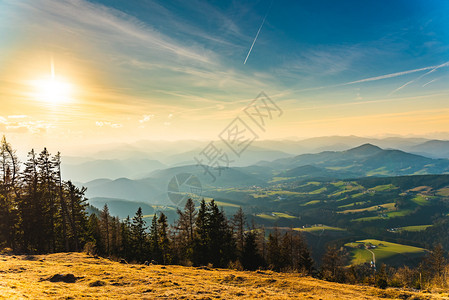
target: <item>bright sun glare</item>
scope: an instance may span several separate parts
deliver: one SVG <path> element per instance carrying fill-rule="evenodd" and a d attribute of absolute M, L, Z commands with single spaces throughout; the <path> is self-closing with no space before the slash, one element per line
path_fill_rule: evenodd
<path fill-rule="evenodd" d="M 34 88 L 34 98 L 39 101 L 53 104 L 57 104 L 69 102 L 71 98 L 73 90 L 73 86 L 68 82 L 61 78 L 55 76 L 54 67 L 52 62 L 51 69 L 51 76 L 42 79 L 31 81 Z"/>

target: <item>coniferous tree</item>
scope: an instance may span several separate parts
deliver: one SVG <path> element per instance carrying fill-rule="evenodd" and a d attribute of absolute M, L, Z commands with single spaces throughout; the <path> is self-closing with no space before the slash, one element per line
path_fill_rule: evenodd
<path fill-rule="evenodd" d="M 171 262 L 171 247 L 169 237 L 168 225 L 167 218 L 164 213 L 161 213 L 161 214 L 158 220 L 159 244 L 160 251 L 161 253 L 162 263 L 165 264 L 170 264 Z"/>
<path fill-rule="evenodd" d="M 38 178 L 37 159 L 33 148 L 28 154 L 28 159 L 25 163 L 25 168 L 21 176 L 21 178 L 23 189 L 23 194 L 19 203 L 20 219 L 21 220 L 20 225 L 23 235 L 23 251 L 34 253 L 44 251 L 44 247 L 43 243 L 45 238 L 43 234 L 43 230 L 38 228 L 44 224 L 44 215 L 42 199 L 38 187 Z"/>
<path fill-rule="evenodd" d="M 259 267 L 263 266 L 263 259 L 258 250 L 256 239 L 257 239 L 256 231 L 252 230 L 245 233 L 244 248 L 243 247 L 242 257 L 241 261 L 244 269 L 251 270 L 255 270 Z"/>
<path fill-rule="evenodd" d="M 72 246 L 75 251 L 79 251 L 81 248 L 80 244 L 85 240 L 84 236 L 86 231 L 87 225 L 86 209 L 88 205 L 87 200 L 84 196 L 87 189 L 85 187 L 79 188 L 74 185 L 69 181 L 65 184 L 66 194 L 66 198 L 68 198 L 68 206 L 67 217 L 69 221 L 70 227 L 70 237 L 73 242 L 73 246 Z"/>
<path fill-rule="evenodd" d="M 102 211 L 101 210 L 100 219 L 100 223 L 102 235 L 105 245 L 105 253 L 106 255 L 110 255 L 110 220 L 111 218 L 107 204 L 105 204 Z"/>
<path fill-rule="evenodd" d="M 128 215 L 127 217 L 120 225 L 121 245 L 121 250 L 120 255 L 125 258 L 129 259 L 132 255 L 132 250 L 131 229 L 131 223 L 130 218 Z"/>
<path fill-rule="evenodd" d="M 64 247 L 65 251 L 69 251 L 69 237 L 67 231 L 68 222 L 68 218 L 69 218 L 67 205 L 64 193 L 63 184 L 61 174 L 61 164 L 60 151 L 54 157 L 51 163 L 53 164 L 54 168 L 54 179 L 57 186 L 57 196 L 59 199 L 61 220 L 62 232 L 62 238 L 64 241 Z"/>
<path fill-rule="evenodd" d="M 94 244 L 93 250 L 94 254 L 102 255 L 106 255 L 106 250 L 104 238 L 101 227 L 99 218 L 94 214 L 91 214 L 88 220 L 88 236 L 90 237 L 90 241 Z"/>
<path fill-rule="evenodd" d="M 16 238 L 18 218 L 19 213 L 17 209 L 17 201 L 19 197 L 16 180 L 18 176 L 19 163 L 16 155 L 10 144 L 6 140 L 5 136 L 3 136 L 0 147 L 0 170 L 1 174 L 0 183 L 0 217 L 2 220 L 2 227 L 0 227 L 0 235 L 4 236 L 4 238 L 6 245 L 16 251 Z"/>
<path fill-rule="evenodd" d="M 189 198 L 186 203 L 184 211 L 177 209 L 178 219 L 176 223 L 175 228 L 177 232 L 174 238 L 178 246 L 177 253 L 180 259 L 182 257 L 188 261 L 193 261 L 193 244 L 194 240 L 195 226 L 197 214 L 193 200 Z"/>
<path fill-rule="evenodd" d="M 45 224 L 43 227 L 48 247 L 47 252 L 54 252 L 57 250 L 56 241 L 56 231 L 55 229 L 57 221 L 56 192 L 57 193 L 54 167 L 53 163 L 52 163 L 50 154 L 46 148 L 44 148 L 39 155 L 37 159 L 37 165 L 39 172 L 39 187 L 43 197 L 44 213 L 44 218 Z"/>
<path fill-rule="evenodd" d="M 147 236 L 146 229 L 147 229 L 145 220 L 143 219 L 143 215 L 141 207 L 139 207 L 135 215 L 132 220 L 131 227 L 131 234 L 130 239 L 132 247 L 134 250 L 133 257 L 136 261 L 141 262 L 145 261 L 147 257 Z"/>
<path fill-rule="evenodd" d="M 151 255 L 152 259 L 156 261 L 158 263 L 162 262 L 162 256 L 160 244 L 160 233 L 158 223 L 157 215 L 155 214 L 154 214 L 151 225 L 150 229 L 149 238 L 150 247 Z"/>
<path fill-rule="evenodd" d="M 313 268 L 314 262 L 311 255 L 310 251 L 304 238 L 299 232 L 293 236 L 293 259 L 292 257 L 293 268 L 297 270 L 306 274 L 311 274 Z"/>
<path fill-rule="evenodd" d="M 245 233 L 246 219 L 245 215 L 241 207 L 240 207 L 235 214 L 232 219 L 232 224 L 233 226 L 236 243 L 236 248 L 238 257 L 241 258 L 243 253 L 245 237 Z"/>
<path fill-rule="evenodd" d="M 207 207 L 205 200 L 203 199 L 200 204 L 200 208 L 199 208 L 195 224 L 194 247 L 193 258 L 195 265 L 206 265 L 209 261 L 209 225 L 208 221 L 209 219 Z"/>
<path fill-rule="evenodd" d="M 272 269 L 276 270 L 280 270 L 283 266 L 281 252 L 280 238 L 281 236 L 278 228 L 276 226 L 273 231 L 269 233 L 267 244 L 267 260 L 268 266 Z"/>

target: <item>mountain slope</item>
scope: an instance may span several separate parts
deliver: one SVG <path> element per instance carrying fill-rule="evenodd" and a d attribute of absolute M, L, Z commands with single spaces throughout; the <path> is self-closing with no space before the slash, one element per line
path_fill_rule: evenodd
<path fill-rule="evenodd" d="M 278 273 L 270 271 L 255 272 L 176 266 L 122 264 L 108 259 L 92 257 L 82 253 L 58 253 L 49 255 L 21 256 L 0 255 L 2 280 L 0 287 L 0 299 L 75 299 L 82 298 L 105 299 L 222 299 L 261 299 L 407 299 L 443 299 L 439 294 L 413 292 L 396 289 L 382 290 L 374 287 L 333 283 L 299 275 L 294 273 Z M 59 282 L 51 282 L 50 278 L 57 274 L 73 274 L 75 282 L 71 283 Z"/>
<path fill-rule="evenodd" d="M 275 160 L 271 162 L 260 162 L 256 165 L 270 167 L 277 170 L 290 169 L 301 166 L 310 165 L 329 170 L 349 172 L 357 176 L 390 176 L 420 174 L 441 174 L 449 171 L 449 160 L 445 159 L 434 159 L 397 150 L 385 150 L 370 144 L 366 144 L 344 151 L 326 151 L 316 154 L 305 154 L 296 156 L 292 158 L 287 158 Z"/>

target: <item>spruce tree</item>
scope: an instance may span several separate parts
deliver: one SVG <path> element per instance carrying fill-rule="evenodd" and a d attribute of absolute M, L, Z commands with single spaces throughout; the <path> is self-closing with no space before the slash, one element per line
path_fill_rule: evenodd
<path fill-rule="evenodd" d="M 160 233 L 158 223 L 157 215 L 155 214 L 154 214 L 151 225 L 150 229 L 149 238 L 150 247 L 151 255 L 152 259 L 159 263 L 162 262 L 162 257 L 160 243 Z"/>
<path fill-rule="evenodd" d="M 161 253 L 162 262 L 163 264 L 167 264 L 171 263 L 171 247 L 169 237 L 168 225 L 167 218 L 164 213 L 161 213 L 161 214 L 158 220 L 159 238 L 159 245 Z"/>
<path fill-rule="evenodd" d="M 232 223 L 234 231 L 234 234 L 236 242 L 236 248 L 238 257 L 241 259 L 243 252 L 244 247 L 245 235 L 246 218 L 241 206 L 239 208 L 232 218 Z"/>
<path fill-rule="evenodd" d="M 258 250 L 256 239 L 257 239 L 257 235 L 255 231 L 252 230 L 245 233 L 244 247 L 243 249 L 241 262 L 245 270 L 255 270 L 259 267 L 263 265 L 263 260 Z"/>
<path fill-rule="evenodd" d="M 276 226 L 273 231 L 269 234 L 268 238 L 267 247 L 267 262 L 270 268 L 275 270 L 279 270 L 283 267 L 282 262 L 280 239 L 281 236 L 278 228 Z"/>
<path fill-rule="evenodd" d="M 209 226 L 208 222 L 209 220 L 207 207 L 206 203 L 204 199 L 202 199 L 198 212 L 195 224 L 194 247 L 193 260 L 196 265 L 206 265 L 209 261 Z"/>
<path fill-rule="evenodd" d="M 133 257 L 136 261 L 141 262 L 145 261 L 147 258 L 147 236 L 146 229 L 147 229 L 145 220 L 143 219 L 143 215 L 141 207 L 139 207 L 135 215 L 132 220 L 131 229 L 131 234 L 130 238 L 131 244 L 134 249 Z"/>
<path fill-rule="evenodd" d="M 177 213 L 179 217 L 176 223 L 175 228 L 177 231 L 175 238 L 178 244 L 178 255 L 189 261 L 192 261 L 194 236 L 195 230 L 195 226 L 197 214 L 193 200 L 190 198 L 188 198 L 183 212 L 178 208 Z"/>
<path fill-rule="evenodd" d="M 102 211 L 101 210 L 100 219 L 100 223 L 102 234 L 103 239 L 105 243 L 105 253 L 106 255 L 110 255 L 110 220 L 111 218 L 107 204 L 105 204 Z"/>

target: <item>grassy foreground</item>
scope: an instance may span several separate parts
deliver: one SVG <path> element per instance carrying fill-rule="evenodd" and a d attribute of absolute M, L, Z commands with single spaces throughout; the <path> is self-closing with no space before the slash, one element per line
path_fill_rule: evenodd
<path fill-rule="evenodd" d="M 382 290 L 372 287 L 347 285 L 327 282 L 307 277 L 300 277 L 296 274 L 282 274 L 269 271 L 248 272 L 229 270 L 174 266 L 121 264 L 107 259 L 93 257 L 80 253 L 60 253 L 40 256 L 22 256 L 0 255 L 0 299 L 78 299 L 82 298 L 105 299 L 245 299 L 263 298 L 274 299 L 428 299 L 444 299 L 449 295 L 411 292 L 395 289 Z M 48 280 L 57 274 L 73 274 L 74 283 L 54 282 Z"/>

